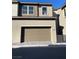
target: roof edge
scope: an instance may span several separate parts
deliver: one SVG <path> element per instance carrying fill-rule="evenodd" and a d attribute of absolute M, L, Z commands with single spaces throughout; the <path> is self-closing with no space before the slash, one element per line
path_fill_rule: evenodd
<path fill-rule="evenodd" d="M 12 3 L 16 3 L 25 4 L 29 4 L 40 5 L 52 6 L 52 4 L 50 3 L 46 3 L 34 2 L 22 2 L 16 1 L 12 1 Z"/>

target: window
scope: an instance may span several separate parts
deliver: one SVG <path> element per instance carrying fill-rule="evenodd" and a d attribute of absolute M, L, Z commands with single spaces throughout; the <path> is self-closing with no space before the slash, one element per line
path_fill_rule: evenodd
<path fill-rule="evenodd" d="M 45 7 L 42 8 L 42 13 L 43 15 L 47 15 L 47 8 Z"/>
<path fill-rule="evenodd" d="M 23 14 L 27 14 L 27 6 L 24 5 L 22 8 L 22 12 Z"/>
<path fill-rule="evenodd" d="M 33 7 L 31 6 L 29 6 L 29 14 L 33 14 Z"/>
<path fill-rule="evenodd" d="M 22 9 L 22 13 L 25 14 L 33 14 L 33 6 L 29 6 L 23 5 Z"/>

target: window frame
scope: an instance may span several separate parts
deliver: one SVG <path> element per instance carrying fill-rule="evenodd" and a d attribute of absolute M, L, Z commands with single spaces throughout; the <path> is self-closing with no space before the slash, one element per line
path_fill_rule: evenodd
<path fill-rule="evenodd" d="M 22 8 L 22 14 L 28 14 L 26 15 L 34 14 L 34 6 L 33 8 L 33 6 L 23 5 Z M 31 11 L 33 12 L 31 13 L 30 14 L 30 7 L 32 7 L 33 9 Z M 27 9 L 24 9 L 24 7 L 27 7 Z M 26 13 L 23 12 L 27 11 L 26 12 Z"/>
<path fill-rule="evenodd" d="M 43 15 L 47 16 L 47 6 L 42 6 L 42 16 Z M 43 8 L 46 8 L 46 11 L 43 10 Z M 44 15 L 43 13 L 44 11 L 45 13 Z"/>
<path fill-rule="evenodd" d="M 34 14 L 34 7 L 33 6 L 29 6 L 29 10 L 29 14 Z M 31 7 L 33 9 L 30 10 Z M 30 13 L 31 12 L 33 13 Z"/>
<path fill-rule="evenodd" d="M 24 5 L 22 7 L 22 14 L 28 14 L 27 13 L 27 9 L 24 8 L 28 6 Z M 26 10 L 26 13 L 25 12 Z"/>

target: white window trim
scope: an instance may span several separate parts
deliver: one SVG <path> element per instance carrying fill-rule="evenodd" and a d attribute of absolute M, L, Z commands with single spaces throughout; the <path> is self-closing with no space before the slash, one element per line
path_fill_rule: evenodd
<path fill-rule="evenodd" d="M 29 14 L 29 6 L 27 6 L 27 14 Z"/>
<path fill-rule="evenodd" d="M 33 11 L 32 16 L 34 13 L 34 7 L 32 6 L 28 6 L 28 8 L 29 10 L 29 7 L 33 7 Z M 30 13 L 29 12 L 30 10 L 28 12 L 29 15 Z"/>
<path fill-rule="evenodd" d="M 32 6 L 28 6 L 27 4 L 27 15 L 31 15 L 29 13 L 29 7 L 32 7 L 35 8 Z M 23 8 L 22 10 L 22 14 L 26 14 L 24 13 L 23 12 Z M 33 13 L 32 16 L 34 13 L 34 9 L 33 8 Z M 25 6 L 25 5 L 24 4 L 24 6 Z"/>

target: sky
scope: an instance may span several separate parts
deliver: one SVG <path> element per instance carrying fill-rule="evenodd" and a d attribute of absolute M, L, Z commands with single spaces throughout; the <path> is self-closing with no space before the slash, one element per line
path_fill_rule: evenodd
<path fill-rule="evenodd" d="M 63 6 L 66 2 L 66 0 L 19 0 L 17 1 L 24 2 L 37 2 L 46 3 L 44 2 L 48 3 L 51 3 L 55 9 L 57 9 Z"/>

